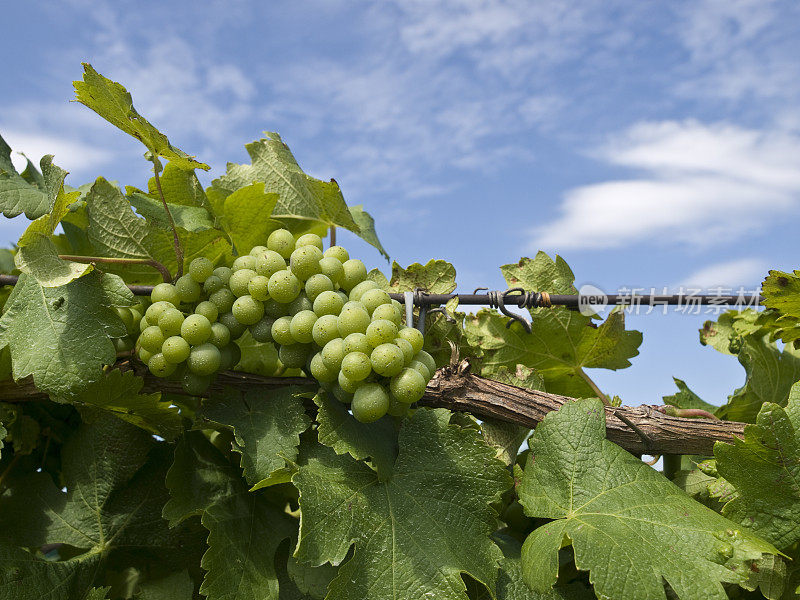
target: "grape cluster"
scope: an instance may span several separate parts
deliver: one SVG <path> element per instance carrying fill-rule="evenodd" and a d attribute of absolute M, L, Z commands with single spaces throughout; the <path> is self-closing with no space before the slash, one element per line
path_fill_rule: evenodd
<path fill-rule="evenodd" d="M 173 284 L 163 283 L 155 286 L 140 325 L 141 332 L 137 344 L 138 355 L 154 375 L 165 378 L 178 372 L 186 392 L 200 395 L 211 382 L 215 372 L 236 366 L 241 356 L 235 341 L 248 329 L 257 342 L 276 344 L 280 361 L 287 369 L 303 369 L 339 400 L 350 405 L 355 418 L 363 422 L 375 421 L 384 415 L 403 416 L 410 405 L 420 399 L 436 368 L 432 357 L 422 349 L 423 337 L 419 330 L 402 326 L 402 306 L 367 277 L 366 266 L 338 245 L 324 250 L 320 236 L 306 233 L 296 239 L 287 229 L 272 231 L 265 246 L 255 246 L 248 255 L 238 256 L 229 267 L 216 267 L 206 258 L 193 259 L 188 272 Z"/>

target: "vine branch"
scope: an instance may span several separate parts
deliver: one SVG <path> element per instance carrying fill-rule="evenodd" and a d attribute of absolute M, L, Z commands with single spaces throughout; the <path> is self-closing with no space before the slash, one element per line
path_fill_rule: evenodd
<path fill-rule="evenodd" d="M 177 270 L 176 279 L 180 277 L 183 273 L 183 268 L 184 256 L 177 230 L 172 216 L 164 195 L 161 184 L 159 173 L 162 168 L 157 156 L 153 155 L 152 160 L 154 167 L 154 178 L 159 196 L 168 218 L 173 235 L 173 244 L 177 262 Z"/>
<path fill-rule="evenodd" d="M 66 255 L 58 255 L 61 259 L 75 262 L 84 263 L 115 264 L 125 265 L 136 264 L 146 265 L 154 268 L 160 272 L 164 281 L 167 282 L 172 282 L 172 276 L 166 266 L 154 259 L 140 258 L 118 258 L 90 256 Z"/>

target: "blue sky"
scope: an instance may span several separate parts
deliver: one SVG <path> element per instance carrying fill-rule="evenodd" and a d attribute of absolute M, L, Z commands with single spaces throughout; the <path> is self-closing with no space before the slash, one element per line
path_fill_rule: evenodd
<path fill-rule="evenodd" d="M 307 172 L 320 178 L 336 177 L 349 203 L 360 203 L 375 216 L 384 246 L 401 264 L 441 257 L 455 263 L 463 292 L 478 286 L 503 287 L 498 267 L 541 249 L 564 256 L 575 272 L 578 284 L 591 283 L 605 290 L 689 285 L 755 288 L 769 268 L 800 268 L 793 245 L 800 198 L 800 3 L 765 0 L 623 1 L 431 1 L 117 2 L 72 0 L 55 3 L 12 3 L 4 8 L 0 42 L 7 73 L 0 84 L 0 131 L 12 147 L 35 159 L 52 152 L 75 186 L 101 175 L 125 184 L 142 185 L 148 174 L 141 147 L 79 104 L 68 103 L 83 60 L 131 90 L 138 110 L 168 134 L 174 144 L 213 166 L 211 176 L 222 174 L 226 161 L 247 161 L 243 145 L 267 130 L 279 131 Z M 654 314 L 631 317 L 628 324 L 645 332 L 640 355 L 628 371 L 592 373 L 607 392 L 620 394 L 628 404 L 655 403 L 675 389 L 670 378 L 677 375 L 710 402 L 719 403 L 744 380 L 738 362 L 699 345 L 696 333 L 707 315 Z M 375 250 L 355 239 L 345 240 L 371 266 L 387 267 Z M 25 223 L 5 220 L 0 225 L 2 242 L 14 243 Z"/>

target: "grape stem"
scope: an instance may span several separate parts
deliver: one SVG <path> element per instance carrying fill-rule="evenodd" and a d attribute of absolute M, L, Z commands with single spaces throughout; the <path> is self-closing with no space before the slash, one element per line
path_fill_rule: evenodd
<path fill-rule="evenodd" d="M 336 245 L 336 227 L 333 225 L 331 225 L 330 230 L 330 241 L 329 246 L 332 247 Z"/>
<path fill-rule="evenodd" d="M 125 265 L 141 264 L 155 268 L 160 272 L 164 281 L 170 283 L 173 279 L 167 267 L 155 259 L 121 258 L 70 255 L 59 255 L 59 258 L 64 260 L 82 263 L 116 264 Z"/>
<path fill-rule="evenodd" d="M 154 167 L 154 178 L 159 196 L 168 218 L 173 235 L 173 242 L 174 250 L 177 262 L 177 271 L 175 279 L 179 278 L 183 273 L 183 269 L 184 255 L 176 227 L 172 216 L 164 195 L 160 180 L 159 172 L 161 171 L 161 164 L 156 155 L 153 155 L 152 160 Z"/>

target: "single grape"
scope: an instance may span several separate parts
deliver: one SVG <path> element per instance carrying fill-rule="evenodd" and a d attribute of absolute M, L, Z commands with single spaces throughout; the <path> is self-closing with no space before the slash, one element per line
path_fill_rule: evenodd
<path fill-rule="evenodd" d="M 187 316 L 180 327 L 180 334 L 187 342 L 193 346 L 197 346 L 206 342 L 209 338 L 211 334 L 211 323 L 205 316 L 197 314 Z"/>
<path fill-rule="evenodd" d="M 390 398 L 383 386 L 377 383 L 368 383 L 361 386 L 355 391 L 351 405 L 351 410 L 356 420 L 363 423 L 370 423 L 376 421 L 385 415 L 390 405 Z"/>
<path fill-rule="evenodd" d="M 344 275 L 344 270 L 341 261 L 334 257 L 330 256 L 326 257 L 323 257 L 319 262 L 321 273 L 327 276 L 332 281 L 335 286 L 339 285 Z"/>
<path fill-rule="evenodd" d="M 233 369 L 238 364 L 241 359 L 241 349 L 235 342 L 220 349 L 220 364 L 218 368 L 220 371 Z"/>
<path fill-rule="evenodd" d="M 391 299 L 386 291 L 379 289 L 371 289 L 366 291 L 361 295 L 360 300 L 370 314 L 374 312 L 376 308 L 382 305 L 386 305 L 391 306 Z"/>
<path fill-rule="evenodd" d="M 211 333 L 208 342 L 219 348 L 223 348 L 231 343 L 231 332 L 225 325 L 219 322 L 215 322 L 211 324 Z"/>
<path fill-rule="evenodd" d="M 162 346 L 162 354 L 167 361 L 173 364 L 178 364 L 186 360 L 190 353 L 190 346 L 188 342 L 179 335 L 173 335 L 165 340 Z"/>
<path fill-rule="evenodd" d="M 216 321 L 219 315 L 219 311 L 217 307 L 213 302 L 209 301 L 201 301 L 195 308 L 195 313 L 200 314 L 206 317 L 212 323 Z"/>
<path fill-rule="evenodd" d="M 187 304 L 193 303 L 198 301 L 202 293 L 202 286 L 192 278 L 190 274 L 185 274 L 178 279 L 175 284 L 175 288 L 182 303 Z"/>
<path fill-rule="evenodd" d="M 426 364 L 418 360 L 412 360 L 407 366 L 418 371 L 422 375 L 427 382 L 432 378 L 433 373 L 431 372 Z"/>
<path fill-rule="evenodd" d="M 282 345 L 278 351 L 279 358 L 282 364 L 289 368 L 303 368 L 307 361 L 312 348 L 310 344 L 302 344 L 298 343 L 286 346 Z"/>
<path fill-rule="evenodd" d="M 139 325 L 139 329 L 140 335 L 147 327 L 151 326 L 151 324 L 148 320 L 146 316 L 140 321 Z M 155 324 L 157 327 L 157 321 L 156 319 Z"/>
<path fill-rule="evenodd" d="M 250 270 L 255 272 L 257 261 L 255 257 L 250 255 L 243 255 L 236 258 L 232 263 L 231 270 L 235 273 L 241 270 Z"/>
<path fill-rule="evenodd" d="M 396 324 L 399 328 L 402 324 L 402 316 L 392 303 L 384 304 L 376 307 L 372 313 L 372 320 L 386 319 L 391 321 Z"/>
<path fill-rule="evenodd" d="M 252 325 L 258 322 L 264 315 L 264 308 L 262 303 L 249 295 L 244 295 L 236 299 L 233 305 L 231 311 L 236 319 L 238 321 L 244 325 Z"/>
<path fill-rule="evenodd" d="M 294 236 L 287 229 L 279 229 L 272 232 L 269 236 L 267 242 L 268 249 L 276 252 L 286 259 L 288 259 L 295 248 L 295 243 Z"/>
<path fill-rule="evenodd" d="M 113 338 L 112 343 L 114 344 L 115 352 L 120 353 L 128 352 L 133 349 L 135 344 L 134 339 L 130 336 L 126 335 L 126 336 L 119 338 Z"/>
<path fill-rule="evenodd" d="M 153 375 L 162 378 L 169 376 L 175 371 L 176 365 L 167 361 L 162 353 L 158 352 L 151 356 L 148 362 L 148 368 Z"/>
<path fill-rule="evenodd" d="M 333 382 L 337 381 L 338 373 L 335 371 L 328 368 L 323 361 L 321 353 L 316 353 L 311 360 L 309 369 L 312 376 L 319 382 Z"/>
<path fill-rule="evenodd" d="M 301 282 L 290 270 L 283 270 L 275 273 L 270 277 L 268 285 L 269 295 L 278 302 L 286 304 L 297 298 L 301 290 Z"/>
<path fill-rule="evenodd" d="M 350 259 L 343 262 L 343 276 L 340 284 L 342 288 L 348 292 L 359 283 L 365 280 L 367 276 L 366 268 L 362 261 L 355 259 Z"/>
<path fill-rule="evenodd" d="M 343 308 L 344 304 L 341 298 L 336 292 L 330 291 L 324 291 L 315 298 L 313 305 L 313 310 L 318 316 L 329 315 L 338 316 Z"/>
<path fill-rule="evenodd" d="M 222 289 L 225 285 L 219 277 L 215 275 L 212 275 L 206 279 L 203 285 L 203 290 L 206 295 L 209 296 L 220 289 Z"/>
<path fill-rule="evenodd" d="M 285 316 L 289 314 L 288 308 L 288 304 L 283 304 L 278 302 L 272 298 L 271 298 L 264 302 L 265 311 L 265 315 L 276 319 L 282 316 Z"/>
<path fill-rule="evenodd" d="M 409 366 L 414 358 L 414 353 L 413 348 L 410 343 L 406 340 L 401 338 L 396 338 L 391 342 L 400 348 L 403 353 L 404 357 L 404 362 L 405 366 Z"/>
<path fill-rule="evenodd" d="M 227 287 L 223 287 L 210 295 L 209 300 L 216 305 L 219 314 L 225 313 L 230 311 L 236 297 Z"/>
<path fill-rule="evenodd" d="M 411 405 L 397 401 L 390 393 L 390 404 L 387 410 L 387 414 L 394 417 L 404 417 L 409 411 Z"/>
<path fill-rule="evenodd" d="M 349 254 L 347 250 L 340 246 L 332 246 L 323 252 L 324 257 L 333 257 L 337 259 L 342 263 L 346 262 L 349 258 Z"/>
<path fill-rule="evenodd" d="M 431 355 L 427 351 L 421 350 L 414 355 L 414 359 L 419 361 L 423 363 L 429 370 L 432 377 L 435 373 L 437 369 L 435 361 Z"/>
<path fill-rule="evenodd" d="M 391 377 L 397 374 L 403 369 L 404 363 L 404 358 L 403 353 L 398 347 L 393 344 L 386 343 L 380 345 L 374 349 L 370 355 L 370 358 L 373 370 L 380 375 Z"/>
<path fill-rule="evenodd" d="M 323 243 L 321 238 L 318 234 L 308 233 L 298 237 L 295 243 L 296 248 L 299 248 L 303 246 L 316 246 L 321 252 L 323 249 Z"/>
<path fill-rule="evenodd" d="M 293 338 L 299 343 L 308 344 L 313 341 L 313 327 L 318 318 L 311 310 L 303 310 L 294 315 L 291 319 L 290 326 L 290 331 Z"/>
<path fill-rule="evenodd" d="M 249 254 L 257 259 L 260 256 L 264 253 L 268 251 L 267 247 L 262 245 L 257 245 L 250 249 Z"/>
<path fill-rule="evenodd" d="M 268 277 L 261 275 L 256 275 L 249 280 L 248 287 L 249 294 L 256 299 L 263 302 L 269 299 L 268 285 L 269 281 Z"/>
<path fill-rule="evenodd" d="M 337 338 L 328 342 L 322 349 L 320 354 L 325 365 L 332 372 L 337 373 L 340 369 L 342 361 L 345 355 L 344 342 L 341 338 Z"/>
<path fill-rule="evenodd" d="M 272 250 L 268 250 L 257 257 L 256 264 L 256 272 L 260 275 L 268 278 L 277 272 L 286 269 L 286 262 L 280 254 Z"/>
<path fill-rule="evenodd" d="M 273 340 L 271 331 L 272 326 L 276 319 L 268 316 L 265 316 L 258 322 L 248 328 L 254 340 L 261 343 L 272 342 Z"/>
<path fill-rule="evenodd" d="M 350 301 L 360 302 L 363 294 L 371 290 L 378 289 L 378 284 L 371 280 L 364 280 L 357 284 L 350 290 L 349 295 Z M 365 306 L 370 314 L 371 310 Z"/>
<path fill-rule="evenodd" d="M 214 269 L 213 274 L 219 278 L 222 281 L 223 285 L 228 285 L 229 280 L 233 272 L 231 268 L 223 266 Z"/>
<path fill-rule="evenodd" d="M 291 270 L 300 280 L 305 281 L 313 275 L 322 272 L 318 262 L 323 258 L 321 250 L 314 246 L 302 246 L 293 251 L 290 257 L 290 266 Z"/>
<path fill-rule="evenodd" d="M 397 336 L 398 332 L 398 328 L 392 321 L 386 320 L 373 320 L 367 328 L 365 334 L 370 345 L 374 348 L 384 343 L 392 343 Z"/>
<path fill-rule="evenodd" d="M 221 358 L 220 350 L 211 343 L 203 343 L 193 347 L 187 360 L 187 367 L 193 373 L 199 375 L 210 375 L 219 369 Z"/>
<path fill-rule="evenodd" d="M 129 311 L 131 315 L 131 326 L 126 328 L 128 335 L 134 335 L 139 329 L 139 325 L 143 318 L 141 310 L 136 308 L 130 308 Z"/>
<path fill-rule="evenodd" d="M 165 337 L 175 336 L 180 334 L 182 324 L 184 320 L 184 316 L 182 312 L 175 308 L 169 308 L 163 312 L 159 318 L 158 325 Z"/>
<path fill-rule="evenodd" d="M 291 334 L 291 325 L 292 317 L 284 316 L 275 320 L 271 329 L 271 334 L 274 341 L 280 345 L 291 345 L 297 342 L 296 341 Z"/>
<path fill-rule="evenodd" d="M 349 300 L 347 293 L 343 290 L 340 289 L 335 292 L 341 297 L 343 304 L 346 304 Z"/>
<path fill-rule="evenodd" d="M 390 390 L 393 397 L 400 402 L 408 404 L 416 402 L 422 398 L 424 394 L 427 381 L 417 370 L 410 368 L 404 368 L 401 372 L 390 379 Z"/>
<path fill-rule="evenodd" d="M 361 333 L 351 333 L 344 338 L 344 349 L 345 353 L 358 352 L 362 352 L 368 355 L 372 352 L 373 348 L 368 341 L 365 334 Z"/>
<path fill-rule="evenodd" d="M 320 273 L 311 276 L 306 280 L 305 287 L 306 294 L 312 302 L 319 296 L 319 294 L 325 291 L 334 291 L 333 281 L 325 275 Z"/>
<path fill-rule="evenodd" d="M 200 283 L 204 283 L 213 273 L 213 263 L 208 258 L 202 257 L 197 257 L 191 261 L 188 271 L 194 281 Z"/>
<path fill-rule="evenodd" d="M 346 392 L 337 383 L 332 384 L 330 392 L 332 396 L 344 404 L 349 404 L 352 402 L 353 394 Z"/>
<path fill-rule="evenodd" d="M 345 375 L 340 371 L 337 377 L 337 382 L 341 389 L 346 392 L 351 394 L 355 392 L 364 382 L 351 380 Z"/>
<path fill-rule="evenodd" d="M 151 353 L 156 353 L 161 351 L 161 347 L 165 339 L 162 330 L 157 326 L 148 326 L 141 334 L 138 341 L 140 346 Z"/>
<path fill-rule="evenodd" d="M 246 326 L 240 323 L 233 314 L 232 312 L 227 312 L 220 315 L 218 319 L 230 332 L 230 339 L 233 340 L 237 339 L 243 335 L 246 330 Z"/>
<path fill-rule="evenodd" d="M 288 304 L 288 314 L 293 316 L 302 311 L 313 310 L 313 304 L 306 294 L 301 292 L 299 296 L 294 300 Z"/>
<path fill-rule="evenodd" d="M 400 329 L 397 336 L 410 342 L 415 354 L 421 351 L 424 343 L 424 339 L 423 335 L 419 330 L 409 327 L 405 327 Z"/>
<path fill-rule="evenodd" d="M 126 331 L 129 335 L 135 333 L 139 325 L 138 321 L 134 322 L 134 317 L 132 312 L 129 308 L 123 307 L 115 307 L 114 309 L 117 315 L 120 319 L 125 327 Z"/>
<path fill-rule="evenodd" d="M 256 272 L 250 269 L 243 268 L 234 272 L 231 277 L 228 283 L 229 290 L 237 297 L 240 297 L 249 294 L 249 283 L 252 278 L 256 276 Z"/>
<path fill-rule="evenodd" d="M 339 337 L 337 317 L 329 314 L 317 318 L 312 329 L 312 336 L 313 340 L 318 346 L 323 347 L 330 341 Z"/>
<path fill-rule="evenodd" d="M 210 375 L 203 376 L 187 371 L 183 376 L 181 380 L 181 386 L 186 393 L 194 396 L 198 396 L 202 395 L 206 392 L 214 378 Z"/>
<path fill-rule="evenodd" d="M 150 358 L 152 357 L 153 353 L 145 349 L 140 347 L 137 352 L 137 355 L 142 363 L 147 364 Z"/>
<path fill-rule="evenodd" d="M 367 354 L 360 352 L 353 352 L 346 355 L 342 361 L 341 371 L 350 381 L 361 381 L 368 377 L 372 370 L 370 358 Z"/>
<path fill-rule="evenodd" d="M 364 333 L 371 321 L 368 313 L 362 305 L 350 302 L 343 307 L 338 317 L 338 327 L 341 336 L 346 336 L 352 333 Z"/>
<path fill-rule="evenodd" d="M 176 307 L 180 304 L 180 297 L 174 285 L 167 283 L 158 283 L 153 289 L 150 296 L 152 303 L 162 302 L 168 302 Z"/>

